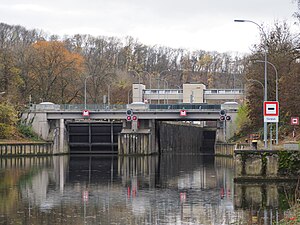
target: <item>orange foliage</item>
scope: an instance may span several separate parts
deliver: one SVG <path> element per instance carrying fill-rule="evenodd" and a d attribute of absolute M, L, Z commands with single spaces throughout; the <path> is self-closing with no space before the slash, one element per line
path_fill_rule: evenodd
<path fill-rule="evenodd" d="M 84 70 L 84 60 L 82 56 L 77 53 L 71 52 L 67 49 L 65 47 L 63 42 L 55 41 L 39 41 L 32 45 L 32 50 L 34 61 L 33 61 L 30 75 L 33 80 L 32 84 L 32 88 L 34 91 L 36 99 L 42 99 L 45 101 L 53 101 L 59 103 L 64 103 L 72 101 L 74 99 L 80 85 L 80 81 L 79 79 Z"/>

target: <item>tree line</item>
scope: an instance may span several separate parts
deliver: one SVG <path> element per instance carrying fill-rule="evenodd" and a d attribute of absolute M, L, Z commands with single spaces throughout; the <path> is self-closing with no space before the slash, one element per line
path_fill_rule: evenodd
<path fill-rule="evenodd" d="M 83 102 L 84 83 L 87 82 L 88 102 L 100 104 L 107 93 L 109 87 L 112 94 L 111 103 L 127 103 L 127 93 L 131 87 L 132 82 L 140 81 L 149 87 L 151 81 L 152 87 L 156 88 L 156 78 L 167 79 L 170 88 L 175 88 L 187 82 L 203 82 L 209 87 L 219 88 L 232 86 L 233 80 L 232 72 L 241 72 L 238 64 L 232 63 L 233 59 L 239 61 L 238 57 L 232 59 L 231 55 L 225 53 L 198 51 L 191 52 L 184 49 L 176 49 L 160 46 L 147 46 L 128 36 L 123 40 L 113 37 L 94 37 L 90 35 L 74 35 L 61 38 L 55 35 L 48 36 L 40 30 L 28 30 L 23 27 L 0 23 L 0 71 L 1 91 L 5 92 L 6 99 L 15 104 L 19 103 L 26 104 L 30 98 L 32 102 L 49 101 L 60 104 L 79 103 Z"/>
<path fill-rule="evenodd" d="M 166 79 L 170 88 L 178 89 L 183 83 L 192 82 L 204 83 L 209 88 L 244 88 L 246 92 L 243 109 L 245 119 L 239 122 L 239 126 L 242 133 L 261 129 L 263 122 L 262 114 L 263 96 L 263 87 L 254 80 L 264 83 L 264 63 L 257 63 L 257 60 L 264 60 L 264 54 L 267 50 L 268 61 L 276 67 L 278 74 L 278 88 L 280 107 L 280 122 L 287 124 L 291 116 L 299 116 L 300 111 L 299 78 L 300 63 L 299 48 L 299 37 L 291 33 L 288 26 L 285 22 L 277 23 L 268 27 L 264 26 L 260 42 L 251 47 L 251 53 L 247 55 L 228 53 L 211 52 L 200 50 L 191 51 L 184 49 L 176 49 L 163 46 L 148 46 L 143 44 L 131 37 L 121 39 L 114 37 L 95 36 L 76 34 L 78 35 L 60 37 L 56 35 L 49 35 L 39 30 L 29 30 L 24 27 L 0 23 L 0 92 L 3 92 L 0 99 L 20 108 L 32 103 L 38 103 L 42 101 L 49 101 L 59 104 L 84 103 L 84 87 L 87 86 L 87 103 L 102 104 L 104 97 L 110 93 L 110 104 L 126 104 L 132 83 L 140 81 L 148 87 L 157 88 L 157 79 Z M 275 70 L 268 64 L 268 100 L 275 100 L 276 90 L 276 83 Z M 291 128 L 283 125 L 282 132 L 290 132 Z"/>

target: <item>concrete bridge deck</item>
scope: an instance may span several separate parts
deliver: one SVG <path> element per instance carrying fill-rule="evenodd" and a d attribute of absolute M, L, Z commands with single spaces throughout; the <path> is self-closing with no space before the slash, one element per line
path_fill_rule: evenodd
<path fill-rule="evenodd" d="M 99 127 L 103 126 L 103 130 L 106 130 L 104 122 L 113 123 L 121 123 L 121 131 L 118 137 L 118 143 L 119 153 L 126 154 L 131 154 L 131 149 L 135 153 L 140 150 L 143 154 L 152 154 L 153 150 L 157 151 L 159 144 L 159 133 L 160 121 L 213 121 L 209 123 L 198 123 L 203 127 L 208 125 L 215 128 L 215 133 L 217 129 L 222 129 L 220 119 L 220 113 L 223 108 L 220 104 L 209 104 L 205 103 L 189 104 L 145 104 L 112 105 L 69 105 L 41 104 L 33 105 L 23 117 L 28 121 L 33 121 L 32 125 L 34 130 L 44 139 L 57 142 L 57 152 L 67 152 L 70 143 L 77 143 L 80 138 L 83 140 L 79 143 L 88 143 L 89 146 L 98 145 L 105 135 L 110 141 L 115 132 L 99 132 L 93 125 L 97 123 L 104 123 L 96 125 Z M 88 124 L 82 129 L 86 132 L 83 136 L 82 132 L 73 134 L 68 125 L 71 123 L 79 123 L 84 122 Z M 236 114 L 236 110 L 231 109 L 226 112 L 232 117 Z M 226 135 L 226 132 L 219 132 L 218 139 Z M 229 122 L 223 129 L 231 128 Z M 131 118 L 128 120 L 128 111 L 130 111 Z M 115 137 L 113 143 L 116 143 Z M 91 140 L 96 137 L 95 141 Z M 114 125 L 109 126 L 114 128 Z"/>

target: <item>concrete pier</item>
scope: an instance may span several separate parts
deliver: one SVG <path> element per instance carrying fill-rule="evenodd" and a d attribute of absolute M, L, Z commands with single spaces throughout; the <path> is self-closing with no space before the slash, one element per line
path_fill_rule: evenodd
<path fill-rule="evenodd" d="M 123 121 L 123 128 L 119 136 L 118 141 L 118 155 L 144 155 L 159 154 L 159 137 L 157 133 L 157 126 L 155 120 L 140 120 L 138 121 Z"/>

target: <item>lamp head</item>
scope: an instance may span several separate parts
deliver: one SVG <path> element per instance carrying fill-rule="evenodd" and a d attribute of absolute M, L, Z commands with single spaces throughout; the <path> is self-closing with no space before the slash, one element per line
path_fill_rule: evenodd
<path fill-rule="evenodd" d="M 236 19 L 235 18 L 234 22 L 246 22 L 246 20 Z"/>

